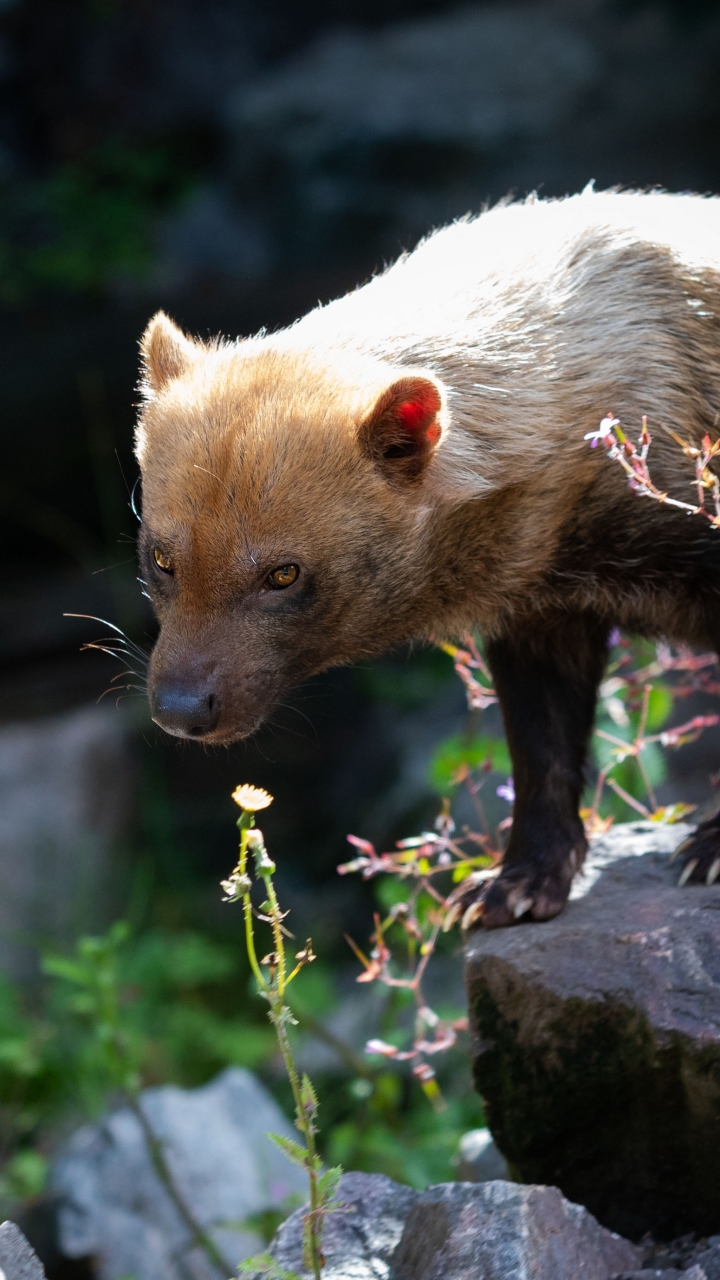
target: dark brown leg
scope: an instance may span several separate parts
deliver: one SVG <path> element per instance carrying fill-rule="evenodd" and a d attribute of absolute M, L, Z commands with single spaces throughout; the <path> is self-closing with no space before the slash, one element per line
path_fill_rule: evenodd
<path fill-rule="evenodd" d="M 699 824 L 694 834 L 681 844 L 674 855 L 678 861 L 678 880 L 680 885 L 699 883 L 710 885 L 720 880 L 720 812 Z M 713 646 L 720 657 L 720 625 L 710 628 L 714 635 Z"/>
<path fill-rule="evenodd" d="M 512 832 L 500 873 L 484 895 L 482 924 L 490 928 L 512 924 L 524 916 L 543 921 L 560 913 L 567 899 L 573 874 L 582 866 L 587 844 L 578 811 L 583 785 L 583 768 L 594 717 L 597 691 L 607 656 L 607 626 L 591 616 L 570 614 L 552 619 L 535 619 L 512 638 L 488 644 L 487 656 L 500 701 L 513 765 L 516 797 Z"/>

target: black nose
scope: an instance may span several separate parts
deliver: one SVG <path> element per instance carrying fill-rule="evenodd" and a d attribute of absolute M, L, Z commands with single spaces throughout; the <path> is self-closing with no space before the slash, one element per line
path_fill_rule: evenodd
<path fill-rule="evenodd" d="M 220 705 L 218 696 L 211 691 L 170 683 L 157 685 L 152 695 L 151 706 L 153 720 L 168 733 L 176 736 L 199 739 L 211 734 L 220 722 Z"/>

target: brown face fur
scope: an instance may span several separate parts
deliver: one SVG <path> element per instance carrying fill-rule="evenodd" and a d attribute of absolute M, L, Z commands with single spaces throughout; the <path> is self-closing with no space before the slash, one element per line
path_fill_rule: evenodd
<path fill-rule="evenodd" d="M 148 672 L 150 697 L 157 720 L 172 732 L 224 743 L 253 732 L 289 687 L 329 665 L 379 651 L 413 632 L 422 633 L 422 612 L 412 621 L 413 606 L 426 578 L 427 503 L 422 474 L 441 434 L 443 412 L 438 387 L 429 375 L 393 376 L 393 371 L 376 369 L 339 382 L 337 374 L 258 348 L 203 348 L 186 340 L 162 315 L 151 324 L 144 341 L 146 404 L 141 417 L 138 450 L 144 475 L 141 567 L 162 627 Z M 210 700 L 212 716 L 167 716 L 161 708 L 166 691 Z M 286 566 L 297 567 L 297 579 L 282 589 L 273 588 L 271 574 Z"/>

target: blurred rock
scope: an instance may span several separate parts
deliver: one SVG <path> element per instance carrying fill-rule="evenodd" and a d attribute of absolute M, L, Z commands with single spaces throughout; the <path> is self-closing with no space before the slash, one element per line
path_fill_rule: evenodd
<path fill-rule="evenodd" d="M 38 943 L 68 944 L 80 931 L 104 927 L 111 881 L 111 851 L 126 831 L 131 816 L 134 773 L 128 722 L 113 705 L 86 707 L 63 715 L 0 726 L 0 967 L 16 978 L 31 978 L 36 972 Z"/>
<path fill-rule="evenodd" d="M 202 1089 L 186 1090 L 173 1086 L 144 1090 L 141 1103 L 153 1130 L 163 1143 L 163 1151 L 177 1186 L 199 1224 L 208 1230 L 227 1263 L 228 1276 L 242 1259 L 262 1249 L 263 1239 L 246 1221 L 248 1216 L 299 1201 L 307 1189 L 304 1171 L 289 1162 L 266 1136 L 269 1130 L 292 1138 L 295 1132 L 265 1088 L 246 1070 L 230 1067 Z M 58 1196 L 59 1245 L 67 1258 L 95 1257 L 99 1280 L 116 1280 L 127 1275 L 143 1280 L 218 1280 L 205 1254 L 194 1245 L 172 1201 L 154 1171 L 138 1120 L 126 1107 L 101 1122 L 79 1129 L 53 1164 L 52 1184 Z"/>
<path fill-rule="evenodd" d="M 488 1129 L 475 1129 L 463 1134 L 459 1144 L 457 1171 L 457 1180 L 477 1183 L 509 1179 L 509 1172 L 507 1162 L 495 1143 Z"/>
<path fill-rule="evenodd" d="M 45 1280 L 45 1274 L 42 1264 L 17 1225 L 8 1220 L 0 1224 L 0 1275 L 4 1275 L 5 1280 Z"/>
<path fill-rule="evenodd" d="M 327 32 L 313 44 L 232 96 L 227 117 L 236 137 L 236 187 L 245 199 L 256 189 L 275 202 L 270 212 L 281 257 L 307 249 L 328 251 L 333 243 L 356 256 L 366 241 L 382 244 L 382 231 L 418 237 L 432 225 L 479 206 L 486 167 L 528 141 L 551 133 L 572 111 L 580 95 L 599 78 L 601 67 L 591 45 L 571 22 L 559 22 L 547 5 L 470 5 L 448 13 L 370 31 L 348 28 Z"/>
<path fill-rule="evenodd" d="M 604 1280 L 615 1270 L 640 1265 L 640 1250 L 604 1229 L 582 1207 L 568 1203 L 555 1187 L 522 1187 L 500 1180 L 477 1186 L 465 1183 L 442 1184 L 419 1193 L 379 1175 L 353 1173 L 342 1176 L 337 1197 L 347 1208 L 327 1219 L 322 1246 L 327 1259 L 323 1275 L 326 1280 L 372 1280 L 390 1275 L 393 1280 L 462 1280 L 476 1276 L 486 1280 L 518 1280 L 531 1274 L 534 1280 Z M 302 1265 L 302 1232 L 303 1210 L 299 1210 L 281 1226 L 270 1251 L 279 1266 L 306 1275 Z"/>
<path fill-rule="evenodd" d="M 708 1242 L 709 1247 L 697 1253 L 693 1261 L 704 1273 L 708 1280 L 720 1280 L 720 1237 L 714 1236 Z M 684 1274 L 687 1280 L 691 1280 L 686 1270 Z"/>
<path fill-rule="evenodd" d="M 653 1278 L 660 1278 L 660 1280 L 708 1280 L 706 1273 L 700 1266 L 694 1265 L 688 1269 L 680 1271 L 673 1268 L 665 1270 L 647 1269 L 621 1272 L 611 1278 L 611 1280 L 653 1280 Z"/>
<path fill-rule="evenodd" d="M 157 258 L 146 286 L 154 292 L 160 287 L 171 293 L 191 286 L 196 279 L 221 278 L 227 282 L 237 278 L 253 278 L 266 273 L 270 265 L 269 248 L 261 227 L 255 223 L 241 210 L 232 207 L 225 191 L 219 185 L 207 185 L 196 189 L 184 204 L 161 222 L 156 238 Z"/>
<path fill-rule="evenodd" d="M 466 949 L 466 983 L 473 1031 L 476 1084 L 485 1101 L 487 1121 L 515 1176 L 527 1182 L 553 1182 L 569 1197 L 588 1206 L 601 1222 L 636 1239 L 648 1230 L 666 1239 L 689 1230 L 707 1234 L 720 1224 L 720 886 L 676 886 L 678 871 L 668 856 L 690 829 L 637 823 L 617 827 L 593 842 L 585 876 L 577 882 L 565 912 L 553 921 L 471 936 Z"/>

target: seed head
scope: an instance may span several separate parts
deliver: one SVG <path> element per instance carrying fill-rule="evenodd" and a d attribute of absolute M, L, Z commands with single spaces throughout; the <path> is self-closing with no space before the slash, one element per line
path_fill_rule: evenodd
<path fill-rule="evenodd" d="M 266 790 L 247 784 L 241 784 L 232 792 L 232 798 L 239 807 L 245 811 L 254 812 L 267 808 L 273 802 L 273 797 Z"/>

